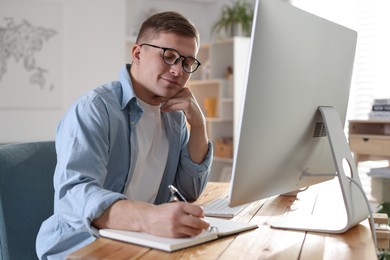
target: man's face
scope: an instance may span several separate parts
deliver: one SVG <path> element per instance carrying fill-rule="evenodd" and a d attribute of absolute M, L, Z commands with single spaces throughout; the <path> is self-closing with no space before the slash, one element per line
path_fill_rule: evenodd
<path fill-rule="evenodd" d="M 163 53 L 162 49 L 146 45 L 142 45 L 133 49 L 133 58 L 136 57 L 135 64 L 138 67 L 134 70 L 132 69 L 134 88 L 137 96 L 143 100 L 143 101 L 153 105 L 157 105 L 174 96 L 185 86 L 191 74 L 188 73 L 183 70 L 181 59 L 176 65 L 169 65 L 165 63 L 162 57 Z M 176 49 L 181 55 L 195 57 L 197 52 L 197 46 L 195 38 L 179 36 L 173 33 L 162 33 L 159 37 L 148 42 L 141 42 L 144 43 L 166 48 Z"/>

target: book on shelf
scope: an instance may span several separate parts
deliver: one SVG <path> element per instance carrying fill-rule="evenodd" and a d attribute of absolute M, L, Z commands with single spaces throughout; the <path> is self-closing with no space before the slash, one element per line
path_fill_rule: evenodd
<path fill-rule="evenodd" d="M 374 99 L 373 101 L 373 105 L 390 105 L 390 98 L 377 98 L 379 99 Z"/>
<path fill-rule="evenodd" d="M 386 111 L 390 112 L 390 104 L 386 105 L 373 105 L 372 107 L 372 111 Z"/>
<path fill-rule="evenodd" d="M 178 238 L 173 238 L 161 237 L 146 233 L 111 229 L 103 229 L 99 230 L 99 235 L 103 237 L 139 245 L 164 251 L 171 252 L 215 240 L 219 238 L 231 235 L 245 231 L 257 228 L 257 224 L 246 223 L 230 220 L 208 217 L 204 218 L 210 223 L 210 229 L 194 237 Z"/>
<path fill-rule="evenodd" d="M 369 119 L 388 120 L 390 120 L 390 98 L 377 98 L 379 99 L 374 99 L 373 102 L 372 108 L 368 115 Z"/>
<path fill-rule="evenodd" d="M 368 116 L 370 120 L 371 119 L 388 120 L 390 120 L 390 111 L 371 111 Z"/>
<path fill-rule="evenodd" d="M 373 177 L 386 178 L 390 178 L 390 167 L 382 167 L 378 168 L 372 168 L 367 174 L 368 176 Z"/>

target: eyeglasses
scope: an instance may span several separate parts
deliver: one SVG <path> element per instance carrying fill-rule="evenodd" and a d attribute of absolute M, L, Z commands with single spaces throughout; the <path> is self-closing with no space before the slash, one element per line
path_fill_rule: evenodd
<path fill-rule="evenodd" d="M 162 47 L 146 43 L 142 43 L 144 44 L 140 44 L 141 47 L 146 45 L 154 48 L 158 48 L 163 50 L 162 56 L 164 63 L 171 66 L 177 64 L 181 59 L 182 61 L 182 66 L 184 71 L 188 73 L 192 73 L 196 71 L 201 64 L 196 58 L 189 56 L 187 57 L 182 55 L 176 50 L 175 49 Z"/>

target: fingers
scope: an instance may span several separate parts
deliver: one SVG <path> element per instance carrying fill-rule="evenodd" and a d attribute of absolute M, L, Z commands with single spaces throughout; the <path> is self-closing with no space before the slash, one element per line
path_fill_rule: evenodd
<path fill-rule="evenodd" d="M 182 208 L 183 212 L 187 214 L 195 217 L 202 218 L 204 217 L 204 212 L 202 208 L 202 207 L 199 206 L 194 204 L 184 203 L 183 204 Z"/>
<path fill-rule="evenodd" d="M 193 104 L 197 104 L 195 98 L 192 94 L 192 92 L 188 89 L 190 88 L 184 88 L 178 92 L 175 96 L 167 100 L 166 101 L 165 103 L 161 108 L 163 112 L 168 112 L 173 111 L 182 110 L 185 112 L 193 106 Z"/>
<path fill-rule="evenodd" d="M 161 109 L 162 112 L 168 112 L 179 111 L 179 110 L 183 111 L 187 119 L 191 126 L 194 126 L 203 124 L 203 120 L 204 116 L 196 100 L 191 91 L 187 88 L 183 88 L 177 95 L 170 99 L 165 102 Z"/>
<path fill-rule="evenodd" d="M 197 218 L 192 217 L 194 221 L 196 219 L 192 224 L 194 224 L 193 226 L 189 225 L 183 225 L 178 228 L 176 236 L 179 237 L 191 237 L 196 236 L 203 232 L 203 231 L 208 229 L 209 225 L 210 224 L 203 219 Z M 196 225 L 197 227 L 194 226 Z"/>
<path fill-rule="evenodd" d="M 182 224 L 177 226 L 176 233 L 177 236 L 182 237 L 195 236 L 199 234 L 205 230 L 209 228 L 209 224 L 205 219 L 192 216 L 193 215 L 183 215 L 180 221 L 181 223 Z"/>
<path fill-rule="evenodd" d="M 172 222 L 172 227 L 174 227 L 171 234 L 175 237 L 182 237 L 195 236 L 199 234 L 205 230 L 209 227 L 209 223 L 203 218 L 204 214 L 203 209 L 199 206 L 191 204 L 182 203 L 183 202 L 171 203 L 171 206 L 174 207 L 174 217 L 172 218 L 173 224 Z"/>
<path fill-rule="evenodd" d="M 165 104 L 161 107 L 161 111 L 164 112 L 171 112 L 175 111 L 182 110 L 183 112 L 188 111 L 188 104 L 185 103 L 185 101 L 177 99 L 176 100 L 172 99 L 169 99 L 168 101 L 164 103 Z"/>

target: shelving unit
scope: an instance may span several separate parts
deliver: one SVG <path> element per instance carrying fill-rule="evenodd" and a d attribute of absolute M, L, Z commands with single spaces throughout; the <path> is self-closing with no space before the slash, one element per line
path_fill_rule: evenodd
<path fill-rule="evenodd" d="M 227 153 L 222 156 L 218 156 L 218 149 L 223 148 L 217 141 L 223 139 L 232 139 L 233 152 L 237 139 L 236 134 L 237 132 L 242 98 L 245 85 L 246 68 L 248 63 L 250 38 L 244 37 L 234 37 L 234 38 L 214 43 L 202 45 L 197 56 L 203 65 L 192 76 L 188 84 L 206 117 L 207 128 L 208 136 L 213 143 L 215 148 L 215 152 L 210 179 L 212 181 L 229 181 L 231 174 L 231 169 L 233 161 L 233 153 Z M 205 98 L 217 98 L 216 113 L 216 117 L 208 117 L 204 104 Z M 233 74 L 227 74 L 229 67 Z"/>
<path fill-rule="evenodd" d="M 372 119 L 368 120 L 349 120 L 349 145 L 352 152 L 353 152 L 356 163 L 364 161 L 386 160 L 390 162 L 390 120 L 377 120 Z M 390 184 L 390 179 L 382 177 L 374 177 L 370 179 L 371 185 L 371 194 L 375 199 L 381 203 L 386 202 L 390 202 L 390 196 L 389 192 Z"/>
<path fill-rule="evenodd" d="M 349 143 L 351 150 L 355 155 L 356 162 L 364 161 L 369 160 L 390 160 L 390 120 L 349 120 Z"/>

